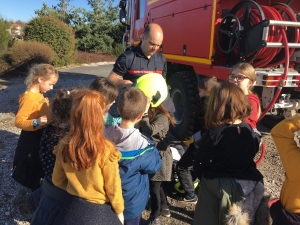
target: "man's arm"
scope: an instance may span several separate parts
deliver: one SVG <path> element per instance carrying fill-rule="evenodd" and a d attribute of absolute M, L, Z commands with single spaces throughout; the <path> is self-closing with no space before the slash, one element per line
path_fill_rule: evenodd
<path fill-rule="evenodd" d="M 119 75 L 112 71 L 111 71 L 109 75 L 108 76 L 108 80 L 112 83 L 119 89 L 121 89 L 125 87 L 129 87 L 132 86 L 132 82 L 129 80 L 123 80 L 123 77 Z"/>

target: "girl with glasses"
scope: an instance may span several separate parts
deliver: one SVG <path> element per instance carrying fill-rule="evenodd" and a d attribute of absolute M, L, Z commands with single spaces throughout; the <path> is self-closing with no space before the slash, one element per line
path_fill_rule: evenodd
<path fill-rule="evenodd" d="M 261 111 L 260 108 L 260 101 L 257 95 L 256 95 L 252 92 L 254 84 L 256 80 L 256 75 L 255 70 L 251 64 L 247 63 L 239 63 L 233 67 L 229 75 L 229 82 L 234 83 L 241 88 L 245 95 L 247 96 L 252 107 L 252 111 L 251 115 L 247 118 L 246 118 L 245 122 L 249 124 L 254 130 L 258 132 L 256 126 L 257 121 L 259 117 Z"/>

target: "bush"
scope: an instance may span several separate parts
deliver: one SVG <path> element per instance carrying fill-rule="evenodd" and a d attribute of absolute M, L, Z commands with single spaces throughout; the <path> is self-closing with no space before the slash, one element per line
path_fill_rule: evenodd
<path fill-rule="evenodd" d="M 44 63 L 53 64 L 54 58 L 55 53 L 54 52 L 50 47 L 43 43 L 38 42 L 26 41 L 19 41 L 14 44 L 10 50 L 9 55 L 6 60 L 8 64 L 9 62 L 13 67 L 17 67 L 19 69 L 27 70 L 32 64 L 39 63 Z"/>
<path fill-rule="evenodd" d="M 7 61 L 6 63 L 5 56 L 6 55 L 2 55 L 0 58 L 0 75 L 2 75 L 11 68 L 11 66 Z"/>
<path fill-rule="evenodd" d="M 114 56 L 118 56 L 122 54 L 123 53 L 124 53 L 123 45 L 121 44 L 116 44 L 113 49 L 113 54 Z"/>
<path fill-rule="evenodd" d="M 65 66 L 69 64 L 73 63 L 75 55 L 75 46 L 76 42 L 74 34 L 73 29 L 57 18 L 50 16 L 42 16 L 34 19 L 29 22 L 26 26 L 24 32 L 25 35 L 24 38 L 26 40 L 36 41 L 44 43 L 48 45 L 53 49 L 55 53 L 54 60 L 54 66 Z"/>

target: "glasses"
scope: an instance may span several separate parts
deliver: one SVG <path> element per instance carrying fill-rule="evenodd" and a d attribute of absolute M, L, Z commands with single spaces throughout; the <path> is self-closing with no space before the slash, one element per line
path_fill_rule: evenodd
<path fill-rule="evenodd" d="M 230 74 L 229 76 L 229 80 L 232 80 L 237 79 L 237 81 L 243 81 L 245 79 L 250 79 L 247 77 L 242 75 L 238 75 Z"/>

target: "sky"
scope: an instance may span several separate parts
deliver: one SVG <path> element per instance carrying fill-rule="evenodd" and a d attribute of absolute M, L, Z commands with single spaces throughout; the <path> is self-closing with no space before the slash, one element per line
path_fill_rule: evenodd
<path fill-rule="evenodd" d="M 23 22 L 27 22 L 33 18 L 37 16 L 34 12 L 35 10 L 39 10 L 43 7 L 43 2 L 44 2 L 50 7 L 55 6 L 60 2 L 57 0 L 0 0 L 0 17 L 1 17 L 6 20 L 11 20 L 15 22 L 15 21 L 19 20 Z M 91 9 L 87 4 L 87 0 L 71 0 L 70 5 L 72 5 L 77 8 L 82 7 L 86 9 L 86 10 L 90 10 Z M 117 5 L 119 2 L 119 0 L 114 0 L 114 5 Z"/>

